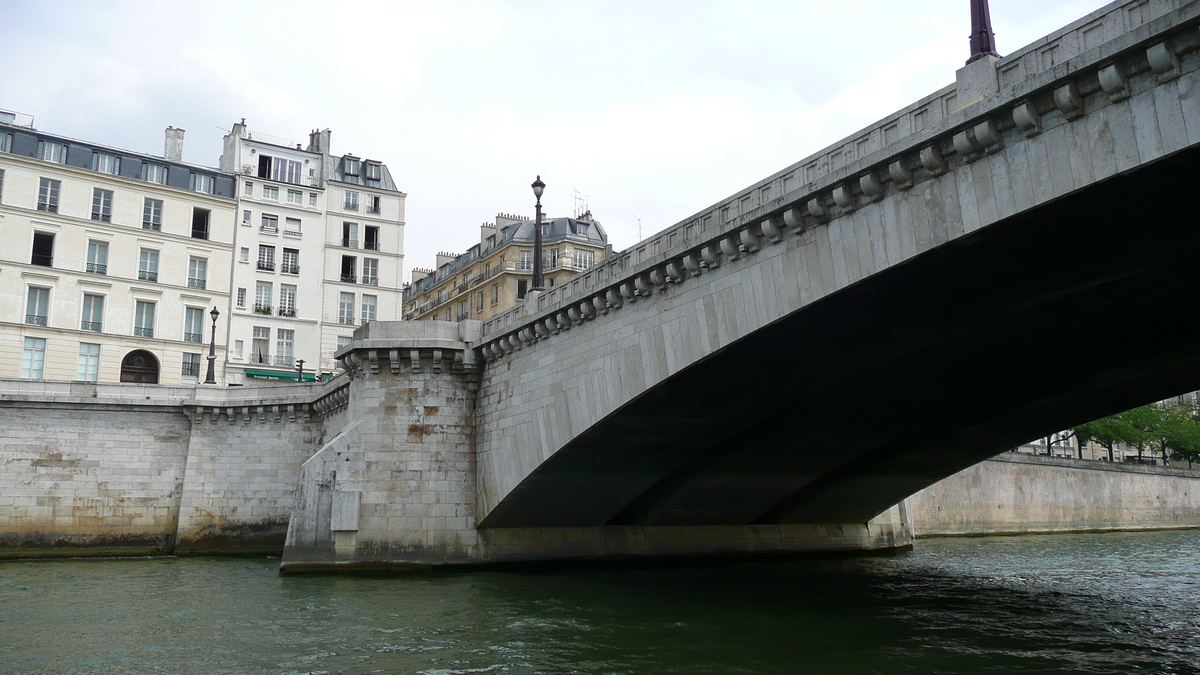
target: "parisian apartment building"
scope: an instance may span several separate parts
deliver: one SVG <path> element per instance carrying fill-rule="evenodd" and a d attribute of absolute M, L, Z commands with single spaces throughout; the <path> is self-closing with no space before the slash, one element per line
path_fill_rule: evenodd
<path fill-rule="evenodd" d="M 512 307 L 522 300 L 532 284 L 536 223 L 531 219 L 509 214 L 498 214 L 494 222 L 483 224 L 480 229 L 480 242 L 461 254 L 438 253 L 434 269 L 413 269 L 412 282 L 403 289 L 403 319 L 408 320 L 440 320 L 444 321 L 485 320 Z M 543 219 L 542 226 L 544 284 L 550 288 L 599 263 L 611 254 L 606 233 L 589 211 L 576 216 Z"/>
<path fill-rule="evenodd" d="M 382 162 L 350 155 L 331 156 L 328 129 L 311 133 L 306 146 L 278 137 L 250 132 L 243 120 L 226 137 L 218 169 L 183 162 L 184 130 L 167 127 L 161 158 L 38 131 L 28 115 L 0 111 L 0 377 L 189 385 L 205 382 L 210 348 L 215 353 L 214 378 L 220 386 L 328 377 L 336 366 L 333 354 L 363 322 L 400 317 L 404 199 Z"/>

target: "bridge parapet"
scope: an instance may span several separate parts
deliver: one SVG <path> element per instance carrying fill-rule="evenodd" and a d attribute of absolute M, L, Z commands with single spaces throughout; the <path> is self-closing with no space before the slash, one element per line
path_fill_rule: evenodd
<path fill-rule="evenodd" d="M 992 61 L 996 94 L 959 108 L 959 85 L 951 85 L 682 221 L 548 292 L 530 295 L 524 304 L 484 322 L 479 343 L 484 359 L 496 360 L 559 332 L 653 296 L 655 292 L 842 217 L 870 203 L 881 201 L 946 173 L 962 169 L 1013 144 L 1097 111 L 1178 76 L 1184 69 L 1180 61 L 1200 47 L 1200 3 L 1181 0 L 1128 0 L 1110 5 L 1002 59 Z M 1001 196 L 984 201 L 983 208 L 962 211 L 965 233 L 1154 158 L 1153 148 L 1143 149 L 1132 139 L 1117 139 L 1117 160 L 1107 175 L 1073 176 L 1069 158 L 1060 157 L 1048 191 L 1038 192 L 1029 204 Z"/>

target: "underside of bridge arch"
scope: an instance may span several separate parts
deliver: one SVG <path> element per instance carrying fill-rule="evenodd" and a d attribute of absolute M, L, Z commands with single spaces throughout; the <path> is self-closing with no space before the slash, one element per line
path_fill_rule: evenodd
<path fill-rule="evenodd" d="M 1191 149 L 976 231 L 815 302 L 675 374 L 582 433 L 532 473 L 482 520 L 481 527 L 632 525 L 720 525 L 864 522 L 923 487 L 1017 444 L 1107 414 L 1200 388 L 1200 336 L 1196 331 L 1200 268 L 1200 223 L 1194 196 L 1200 193 L 1200 150 Z"/>

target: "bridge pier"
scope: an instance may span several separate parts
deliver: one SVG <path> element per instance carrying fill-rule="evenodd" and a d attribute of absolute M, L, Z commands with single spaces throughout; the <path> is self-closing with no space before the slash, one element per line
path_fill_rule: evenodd
<path fill-rule="evenodd" d="M 898 550 L 912 546 L 911 517 L 900 504 L 867 523 L 824 525 L 642 526 L 601 524 L 587 527 L 513 527 L 478 530 L 475 458 L 475 411 L 480 375 L 472 345 L 479 339 L 477 322 L 377 322 L 361 328 L 341 356 L 351 377 L 346 419 L 352 420 L 301 467 L 281 568 L 285 572 L 412 568 L 543 560 L 712 555 L 748 553 Z"/>

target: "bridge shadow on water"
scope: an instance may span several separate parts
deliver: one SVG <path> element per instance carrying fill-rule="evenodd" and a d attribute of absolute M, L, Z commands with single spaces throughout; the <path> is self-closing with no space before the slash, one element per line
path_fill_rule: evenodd
<path fill-rule="evenodd" d="M 487 517 L 484 527 L 523 525 L 723 525 L 863 522 L 923 487 L 1017 444 L 1098 417 L 1200 388 L 1200 360 L 1191 313 L 1200 296 L 1194 277 L 1200 266 L 1200 223 L 1189 197 L 1200 183 L 1200 149 L 1190 149 L 965 235 L 822 299 L 705 358 L 644 393 L 558 451 Z M 553 486 L 580 484 L 579 476 L 633 497 L 616 506 L 607 522 L 574 521 L 568 504 L 579 498 Z"/>

